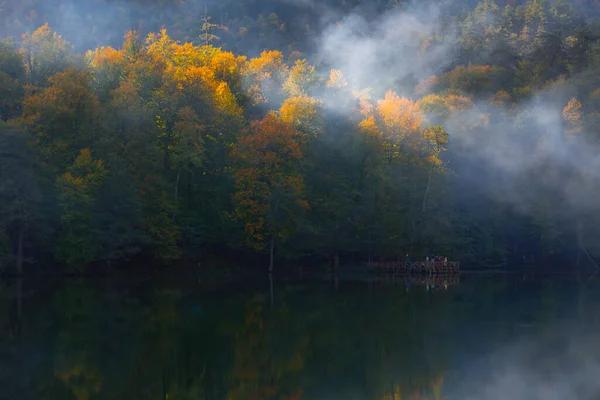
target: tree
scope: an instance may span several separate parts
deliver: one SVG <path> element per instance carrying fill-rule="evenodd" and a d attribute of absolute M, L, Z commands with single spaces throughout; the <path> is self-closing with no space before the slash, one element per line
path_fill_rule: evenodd
<path fill-rule="evenodd" d="M 35 149 L 41 155 L 42 161 L 47 163 L 52 171 L 58 174 L 63 171 L 76 158 L 82 148 L 94 146 L 100 138 L 101 127 L 100 118 L 100 105 L 91 85 L 91 77 L 89 71 L 71 68 L 59 73 L 48 79 L 49 86 L 30 94 L 24 99 L 22 119 L 28 130 L 33 135 Z"/>
<path fill-rule="evenodd" d="M 289 68 L 283 63 L 283 54 L 279 51 L 263 51 L 260 56 L 249 60 L 245 69 L 244 74 L 247 85 L 247 89 L 248 95 L 254 105 L 264 105 L 276 108 L 282 98 L 282 86 L 289 76 Z"/>
<path fill-rule="evenodd" d="M 426 201 L 431 185 L 433 172 L 435 167 L 440 167 L 442 163 L 439 158 L 441 151 L 446 149 L 445 147 L 449 142 L 447 133 L 442 126 L 432 126 L 425 130 L 425 138 L 430 141 L 430 143 L 433 148 L 430 152 L 429 162 L 431 164 L 428 176 L 428 180 L 423 199 L 422 213 L 426 210 Z"/>
<path fill-rule="evenodd" d="M 352 255 L 361 250 L 364 245 L 362 213 L 366 201 L 369 197 L 366 193 L 378 179 L 367 173 L 365 163 L 374 156 L 356 125 L 348 119 L 325 113 L 320 131 L 315 135 L 309 135 L 303 145 L 303 173 L 305 177 L 306 195 L 310 202 L 310 208 L 307 213 L 306 219 L 298 229 L 293 241 L 297 253 L 312 254 L 329 257 L 332 266 L 338 267 L 341 257 Z"/>
<path fill-rule="evenodd" d="M 450 94 L 445 96 L 442 96 L 433 94 L 423 97 L 418 101 L 419 109 L 425 113 L 429 122 L 433 124 L 443 123 L 454 117 L 459 117 L 461 113 L 465 112 L 473 106 L 473 102 L 468 97 Z"/>
<path fill-rule="evenodd" d="M 25 257 L 25 247 L 28 239 L 32 234 L 32 230 L 40 218 L 40 206 L 42 195 L 35 172 L 37 165 L 34 154 L 27 145 L 27 137 L 15 127 L 5 126 L 0 121 L 0 202 L 2 206 L 0 213 L 0 266 L 6 265 L 8 261 L 13 260 L 18 274 L 22 274 Z"/>
<path fill-rule="evenodd" d="M 56 250 L 57 260 L 64 261 L 72 267 L 79 268 L 90 262 L 97 260 L 99 256 L 99 249 L 96 241 L 98 225 L 97 211 L 98 193 L 103 184 L 107 172 L 101 160 L 94 160 L 89 149 L 83 148 L 74 162 L 63 175 L 58 177 L 57 182 L 59 193 L 59 205 L 62 211 L 61 216 L 62 231 L 58 239 Z"/>
<path fill-rule="evenodd" d="M 70 57 L 71 45 L 55 32 L 54 33 L 46 22 L 32 33 L 24 34 L 22 38 L 21 49 L 24 59 L 29 81 L 29 83 L 38 86 L 45 86 L 49 78 L 56 73 L 63 71 L 72 65 Z"/>
<path fill-rule="evenodd" d="M 93 70 L 93 76 L 92 80 L 95 90 L 101 102 L 109 101 L 111 92 L 119 87 L 123 75 L 126 62 L 123 51 L 119 51 L 111 47 L 103 47 L 98 49 L 88 51 L 85 56 L 86 63 Z"/>
<path fill-rule="evenodd" d="M 273 260 L 276 240 L 285 240 L 291 235 L 303 211 L 309 206 L 303 197 L 304 182 L 300 172 L 300 164 L 302 157 L 299 142 L 302 134 L 288 123 L 284 122 L 272 113 L 252 124 L 252 132 L 241 139 L 232 152 L 238 168 L 235 173 L 236 183 L 235 203 L 237 215 L 245 224 L 248 242 L 256 249 L 263 249 L 268 242 L 270 246 L 270 258 L 269 271 L 273 272 Z"/>
<path fill-rule="evenodd" d="M 322 131 L 324 123 L 325 110 L 321 101 L 315 98 L 304 95 L 292 97 L 285 100 L 280 108 L 279 113 L 281 119 L 285 122 L 291 124 L 301 131 L 315 135 Z"/>
<path fill-rule="evenodd" d="M 530 56 L 530 59 L 534 65 L 533 72 L 535 82 L 540 85 L 551 79 L 568 73 L 568 63 L 567 65 L 568 51 L 564 39 L 564 32 L 556 31 L 558 32 L 544 32 L 539 35 L 539 44 Z"/>
<path fill-rule="evenodd" d="M 160 148 L 158 138 L 160 133 L 153 109 L 148 106 L 141 94 L 142 90 L 132 86 L 127 82 L 122 82 L 121 86 L 112 93 L 112 100 L 108 108 L 112 114 L 110 135 L 106 147 L 117 154 L 119 163 L 115 170 L 120 171 L 124 168 L 120 163 L 125 163 L 127 175 L 131 174 L 130 188 L 136 191 L 130 201 L 139 201 L 144 234 L 150 238 L 149 250 L 156 259 L 169 260 L 178 258 L 181 254 L 177 241 L 181 235 L 172 217 L 177 211 L 175 203 L 175 180 L 167 180 L 174 177 L 171 171 L 164 171 L 164 149 Z M 134 200 L 138 195 L 140 200 Z"/>
<path fill-rule="evenodd" d="M 420 140 L 422 140 L 421 131 L 423 120 L 423 115 L 416 103 L 404 97 L 400 97 L 392 91 L 388 91 L 383 99 L 377 102 L 376 113 L 377 124 L 383 135 L 384 145 L 388 150 L 388 163 L 391 163 L 394 158 L 396 158 L 408 160 L 409 154 L 412 150 L 418 150 Z"/>
<path fill-rule="evenodd" d="M 365 104 L 364 109 L 365 119 L 359 124 L 366 136 L 376 143 L 377 150 L 369 154 L 375 162 L 373 168 L 375 177 L 370 180 L 378 183 L 369 189 L 374 194 L 373 210 L 377 210 L 370 218 L 377 223 L 372 223 L 372 234 L 377 236 L 376 242 L 381 254 L 402 256 L 405 250 L 418 251 L 417 247 L 427 247 L 435 242 L 434 238 L 442 230 L 431 228 L 437 225 L 440 228 L 439 219 L 443 212 L 441 206 L 431 206 L 441 203 L 432 198 L 432 190 L 435 186 L 436 199 L 441 199 L 442 182 L 434 178 L 443 170 L 439 155 L 447 143 L 447 134 L 443 128 L 433 126 L 426 128 L 425 116 L 418 103 L 399 96 L 390 91 L 373 106 Z M 465 102 L 459 99 L 456 104 L 464 109 Z"/>
<path fill-rule="evenodd" d="M 296 60 L 294 67 L 291 68 L 288 78 L 283 84 L 283 90 L 287 95 L 291 97 L 305 95 L 313 95 L 315 91 L 321 87 L 324 82 L 324 80 L 316 71 L 314 66 L 308 64 L 306 59 Z"/>
<path fill-rule="evenodd" d="M 201 41 L 205 46 L 209 46 L 213 42 L 218 40 L 221 38 L 211 33 L 218 25 L 210 23 L 210 17 L 208 13 L 207 3 L 205 3 L 205 9 L 204 14 L 202 20 L 203 21 L 202 26 L 202 33 L 200 36 Z"/>
<path fill-rule="evenodd" d="M 582 105 L 576 98 L 571 98 L 568 103 L 564 108 L 562 114 L 564 119 L 568 126 L 567 130 L 567 134 L 572 135 L 576 134 L 581 133 L 583 126 L 583 122 L 581 109 Z"/>
<path fill-rule="evenodd" d="M 499 89 L 500 85 L 504 83 L 502 79 L 505 78 L 504 70 L 500 67 L 487 65 L 474 65 L 470 66 L 458 66 L 453 70 L 443 74 L 434 81 L 433 90 L 437 92 L 448 89 L 458 95 L 462 93 L 477 95 L 493 93 Z"/>
<path fill-rule="evenodd" d="M 26 73 L 22 57 L 13 43 L 8 40 L 0 40 L 0 120 L 4 121 L 19 116 L 21 109 L 21 102 L 24 95 L 24 88 Z"/>
<path fill-rule="evenodd" d="M 96 209 L 97 223 L 94 235 L 98 250 L 99 259 L 110 265 L 116 262 L 127 262 L 132 257 L 153 245 L 144 216 L 145 206 L 140 190 L 139 183 L 132 172 L 128 167 L 127 160 L 120 156 L 114 155 L 107 157 L 105 164 L 108 171 L 97 194 L 98 198 Z"/>
<path fill-rule="evenodd" d="M 593 34 L 591 30 L 587 25 L 583 24 L 583 26 L 576 31 L 574 35 L 571 36 L 572 40 L 571 44 L 567 50 L 568 62 L 568 66 L 571 73 L 579 73 L 587 69 L 591 58 L 590 54 L 594 41 L 598 38 Z"/>
<path fill-rule="evenodd" d="M 469 64 L 475 60 L 472 59 L 480 57 L 482 51 L 490 47 L 499 34 L 500 28 L 496 22 L 500 14 L 500 10 L 497 4 L 492 0 L 483 0 L 477 4 L 476 8 L 470 13 L 460 22 L 461 36 L 460 35 L 461 44 L 464 50 L 460 62 L 464 64 Z"/>

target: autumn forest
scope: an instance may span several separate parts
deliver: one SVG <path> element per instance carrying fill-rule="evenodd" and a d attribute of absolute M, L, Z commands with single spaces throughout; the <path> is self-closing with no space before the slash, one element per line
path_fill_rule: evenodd
<path fill-rule="evenodd" d="M 194 7 L 184 2 L 146 2 L 143 13 L 148 22 L 123 28 L 116 44 L 113 31 L 85 32 L 85 41 L 55 15 L 14 9 L 8 11 L 0 49 L 0 266 L 6 270 L 53 264 L 82 272 L 89 265 L 113 265 L 141 260 L 170 266 L 209 253 L 274 254 L 276 260 L 353 263 L 441 253 L 455 260 L 480 266 L 518 262 L 524 257 L 543 263 L 588 262 L 600 255 L 596 240 L 600 216 L 598 176 L 600 101 L 600 25 L 575 2 L 534 0 L 512 5 L 486 0 L 472 7 L 465 4 L 439 15 L 403 2 L 380 0 L 360 22 L 359 2 L 324 2 L 336 20 L 320 29 L 317 17 L 308 13 L 296 20 L 287 3 L 268 2 L 274 9 Z M 80 24 L 96 30 L 91 18 L 82 14 Z"/>

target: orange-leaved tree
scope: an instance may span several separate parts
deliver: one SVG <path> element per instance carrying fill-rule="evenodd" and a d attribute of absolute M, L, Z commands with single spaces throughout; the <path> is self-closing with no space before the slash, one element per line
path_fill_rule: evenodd
<path fill-rule="evenodd" d="M 236 190 L 234 197 L 237 217 L 244 221 L 248 241 L 253 248 L 261 249 L 270 242 L 270 272 L 273 267 L 273 257 L 276 240 L 284 240 L 290 236 L 298 220 L 308 205 L 303 196 L 304 182 L 300 171 L 302 156 L 299 141 L 303 135 L 290 124 L 283 121 L 272 112 L 261 120 L 253 122 L 251 132 L 237 143 L 233 150 L 233 156 L 237 167 L 235 172 Z"/>
<path fill-rule="evenodd" d="M 567 124 L 567 134 L 572 135 L 578 134 L 582 131 L 583 127 L 583 121 L 581 109 L 582 107 L 581 103 L 575 98 L 571 98 L 568 103 L 564 108 L 562 113 L 563 117 Z"/>
<path fill-rule="evenodd" d="M 47 163 L 55 172 L 59 173 L 67 167 L 78 154 L 80 150 L 86 147 L 94 147 L 100 138 L 101 126 L 102 126 L 100 104 L 93 90 L 89 71 L 70 68 L 49 78 L 47 87 L 33 91 L 23 100 L 21 120 L 27 128 L 32 137 L 32 141 L 43 162 Z"/>

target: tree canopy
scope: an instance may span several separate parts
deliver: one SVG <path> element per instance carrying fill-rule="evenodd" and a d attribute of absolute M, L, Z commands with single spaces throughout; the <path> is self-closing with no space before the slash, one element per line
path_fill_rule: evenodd
<path fill-rule="evenodd" d="M 83 52 L 46 22 L 16 38 L 0 40 L 0 154 L 11 154 L 0 162 L 0 198 L 5 212 L 0 213 L 0 255 L 6 266 L 24 251 L 29 258 L 46 257 L 77 269 L 93 263 L 123 262 L 137 256 L 168 263 L 213 247 L 268 251 L 270 242 L 277 242 L 278 257 L 343 258 L 349 262 L 435 253 L 475 263 L 493 263 L 535 255 L 542 260 L 569 258 L 583 248 L 598 255 L 592 241 L 600 212 L 595 200 L 600 80 L 598 74 L 599 31 L 565 3 L 532 1 L 503 7 L 486 0 L 472 10 L 449 16 L 452 28 L 414 33 L 419 45 L 405 49 L 412 60 L 435 60 L 445 45 L 458 49 L 430 78 L 390 80 L 389 88 L 362 86 L 352 65 L 330 66 L 335 60 L 313 64 L 307 39 L 311 26 L 300 29 L 293 15 L 270 13 L 239 20 L 240 9 L 225 18 L 215 6 L 194 39 L 182 34 L 173 13 L 166 17 L 171 25 L 153 32 L 129 31 L 118 44 L 111 40 Z M 247 37 L 257 33 L 260 39 L 250 52 Z M 175 2 L 163 7 L 190 7 Z"/>

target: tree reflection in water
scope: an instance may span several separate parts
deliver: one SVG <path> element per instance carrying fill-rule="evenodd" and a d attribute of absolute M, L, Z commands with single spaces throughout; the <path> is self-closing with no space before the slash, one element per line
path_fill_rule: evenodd
<path fill-rule="evenodd" d="M 563 376 L 560 343 L 566 343 L 564 325 L 569 322 L 569 334 L 578 335 L 582 326 L 588 334 L 598 330 L 595 324 L 600 281 L 586 281 L 585 297 L 581 296 L 581 281 L 543 279 L 528 283 L 510 279 L 469 277 L 437 291 L 414 284 L 407 293 L 404 281 L 384 283 L 338 280 L 337 285 L 317 281 L 275 282 L 276 297 L 272 307 L 271 288 L 262 281 L 255 285 L 247 281 L 245 290 L 202 288 L 156 282 L 152 285 L 140 285 L 71 281 L 58 284 L 6 283 L 1 288 L 0 310 L 4 316 L 0 349 L 5 367 L 0 370 L 1 399 L 70 399 L 85 400 L 108 399 L 159 399 L 180 400 L 203 399 L 249 400 L 270 399 L 441 399 L 462 398 L 488 383 L 498 381 L 495 364 L 500 353 L 517 357 L 503 361 L 533 359 L 525 350 L 514 351 L 520 341 L 542 343 L 556 353 L 545 353 L 539 348 L 527 348 L 540 360 L 545 360 L 542 372 L 550 376 Z M 572 364 L 575 353 L 564 346 Z M 478 398 L 496 399 L 488 392 Z"/>

